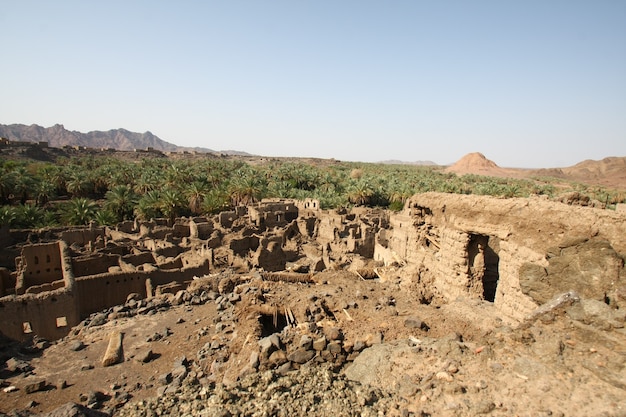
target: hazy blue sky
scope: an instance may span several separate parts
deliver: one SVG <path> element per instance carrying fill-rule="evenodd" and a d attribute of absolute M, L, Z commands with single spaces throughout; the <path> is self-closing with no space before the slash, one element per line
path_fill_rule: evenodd
<path fill-rule="evenodd" d="M 453 162 L 469 152 L 479 151 L 502 166 L 537 167 L 569 166 L 583 160 L 626 155 L 626 0 L 412 1 L 379 0 L 243 1 L 56 1 L 0 0 L 0 92 L 0 123 L 38 124 L 48 127 L 57 123 L 82 132 L 120 128 L 141 132 L 150 131 L 164 140 L 185 146 L 200 146 L 218 150 L 235 149 L 268 156 L 309 156 L 364 161 L 394 160 L 431 160 L 441 164 Z"/>

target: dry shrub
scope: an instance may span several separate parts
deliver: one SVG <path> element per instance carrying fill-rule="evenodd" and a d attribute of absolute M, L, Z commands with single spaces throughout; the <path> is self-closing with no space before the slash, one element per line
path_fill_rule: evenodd
<path fill-rule="evenodd" d="M 350 178 L 355 179 L 360 179 L 363 175 L 363 170 L 359 168 L 354 168 L 350 173 Z"/>

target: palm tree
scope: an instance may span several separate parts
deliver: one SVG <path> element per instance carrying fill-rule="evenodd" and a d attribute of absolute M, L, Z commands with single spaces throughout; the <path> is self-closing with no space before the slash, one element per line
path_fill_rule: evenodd
<path fill-rule="evenodd" d="M 160 206 L 160 210 L 169 220 L 170 224 L 173 224 L 176 217 L 178 217 L 182 212 L 183 208 L 185 204 L 184 198 L 181 193 L 176 190 L 172 188 L 164 189 L 161 195 Z"/>
<path fill-rule="evenodd" d="M 117 216 L 114 213 L 107 209 L 97 211 L 94 217 L 95 222 L 99 225 L 103 226 L 107 225 L 109 226 L 114 224 L 118 222 Z"/>
<path fill-rule="evenodd" d="M 229 198 L 227 193 L 223 191 L 216 189 L 212 189 L 206 196 L 203 202 L 202 207 L 202 212 L 205 213 L 216 214 L 227 209 L 229 205 Z"/>
<path fill-rule="evenodd" d="M 160 180 L 159 176 L 156 170 L 151 167 L 147 167 L 136 180 L 134 187 L 134 191 L 138 194 L 143 195 L 155 189 L 159 188 Z"/>
<path fill-rule="evenodd" d="M 57 195 L 65 195 L 67 191 L 66 188 L 66 177 L 62 167 L 57 165 L 44 165 L 39 171 L 39 175 L 42 183 L 48 184 L 54 188 L 54 193 Z"/>
<path fill-rule="evenodd" d="M 71 172 L 69 178 L 66 183 L 66 188 L 68 192 L 74 197 L 85 197 L 93 190 L 93 186 L 90 182 L 85 173 L 81 172 Z"/>
<path fill-rule="evenodd" d="M 229 192 L 229 197 L 232 206 L 244 205 L 248 205 L 258 201 L 262 198 L 266 184 L 263 183 L 261 178 L 253 173 L 246 173 L 242 171 L 239 171 L 236 176 L 230 184 L 228 188 Z"/>
<path fill-rule="evenodd" d="M 17 218 L 17 216 L 14 208 L 10 206 L 3 206 L 1 207 L 0 208 L 0 227 L 3 226 L 13 226 Z"/>
<path fill-rule="evenodd" d="M 187 199 L 189 208 L 192 213 L 197 214 L 201 213 L 203 203 L 208 193 L 207 184 L 199 181 L 195 181 L 188 186 L 184 191 L 185 196 Z"/>
<path fill-rule="evenodd" d="M 56 196 L 56 187 L 51 183 L 45 181 L 41 181 L 37 183 L 36 190 L 36 202 L 38 206 L 43 207 L 49 202 L 50 198 Z"/>
<path fill-rule="evenodd" d="M 152 190 L 144 194 L 139 200 L 135 208 L 134 213 L 139 219 L 144 220 L 149 220 L 155 218 L 161 217 L 162 215 L 160 208 L 161 202 L 161 197 L 160 192 L 156 190 Z"/>
<path fill-rule="evenodd" d="M 62 211 L 62 218 L 66 224 L 73 225 L 85 225 L 95 218 L 98 207 L 95 202 L 86 198 L 79 197 L 72 199 L 63 206 Z"/>
<path fill-rule="evenodd" d="M 118 221 L 120 221 L 132 219 L 135 206 L 137 202 L 137 197 L 129 186 L 125 185 L 118 185 L 106 193 L 105 197 L 106 201 L 104 206 L 115 215 Z"/>
<path fill-rule="evenodd" d="M 14 176 L 9 172 L 2 172 L 0 175 L 0 203 L 9 203 L 10 198 L 13 194 L 14 185 L 15 181 Z"/>
<path fill-rule="evenodd" d="M 358 206 L 363 205 L 368 205 L 370 202 L 374 193 L 374 191 L 370 185 L 366 180 L 361 180 L 356 181 L 352 183 L 348 190 L 348 200 L 352 203 Z"/>
<path fill-rule="evenodd" d="M 24 166 L 20 166 L 13 170 L 12 175 L 14 177 L 13 184 L 13 193 L 19 200 L 21 204 L 25 204 L 29 197 L 33 194 L 35 185 L 35 181 L 31 175 L 28 171 Z"/>
<path fill-rule="evenodd" d="M 15 208 L 16 220 L 16 225 L 21 228 L 30 228 L 43 226 L 45 225 L 43 221 L 45 210 L 39 207 L 33 205 L 27 204 L 25 205 L 20 205 Z"/>

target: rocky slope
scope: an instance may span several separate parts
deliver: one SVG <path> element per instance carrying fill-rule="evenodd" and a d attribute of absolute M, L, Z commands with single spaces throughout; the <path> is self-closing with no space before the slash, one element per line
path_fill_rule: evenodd
<path fill-rule="evenodd" d="M 6 362 L 0 409 L 9 415 L 48 415 L 138 416 L 189 415 L 220 416 L 376 416 L 513 416 L 622 416 L 626 410 L 626 366 L 624 312 L 569 291 L 549 300 L 515 327 L 502 323 L 492 303 L 460 298 L 452 302 L 424 304 L 415 299 L 408 280 L 401 271 L 397 279 L 386 281 L 365 280 L 346 272 L 321 273 L 312 283 L 262 282 L 258 278 L 221 274 L 198 281 L 194 286 L 175 295 L 167 294 L 148 300 L 129 299 L 127 303 L 90 316 L 67 337 L 51 345 L 43 340 L 20 346 Z M 320 321 L 275 327 L 257 303 L 262 298 L 275 305 L 293 304 L 314 312 Z M 124 333 L 123 360 L 111 367 L 102 364 L 111 333 Z M 71 407 L 77 414 L 66 414 Z"/>
<path fill-rule="evenodd" d="M 531 175 L 540 177 L 545 176 L 574 180 L 586 183 L 592 183 L 609 186 L 622 186 L 618 188 L 626 188 L 626 157 L 608 157 L 598 161 L 594 160 L 587 160 L 570 167 L 534 170 L 530 172 Z"/>

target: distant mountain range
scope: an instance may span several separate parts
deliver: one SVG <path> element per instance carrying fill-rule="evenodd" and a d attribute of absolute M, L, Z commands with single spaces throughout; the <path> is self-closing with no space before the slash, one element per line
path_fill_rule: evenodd
<path fill-rule="evenodd" d="M 221 153 L 231 155 L 250 155 L 244 152 L 234 151 L 215 151 L 207 148 L 193 147 L 182 147 L 165 141 L 148 131 L 144 133 L 131 132 L 124 129 L 114 129 L 106 131 L 93 131 L 86 133 L 66 130 L 60 123 L 48 128 L 34 124 L 29 126 L 21 124 L 0 125 L 0 136 L 12 141 L 35 142 L 48 142 L 49 146 L 60 148 L 67 146 L 82 146 L 92 148 L 110 148 L 123 151 L 152 148 L 156 150 L 167 152 L 195 151 L 205 153 Z"/>
<path fill-rule="evenodd" d="M 430 166 L 434 166 L 438 165 L 437 163 L 430 161 L 414 161 L 408 162 L 410 161 L 392 160 L 385 160 L 383 161 L 377 162 L 381 164 L 394 165 L 409 165 Z"/>

